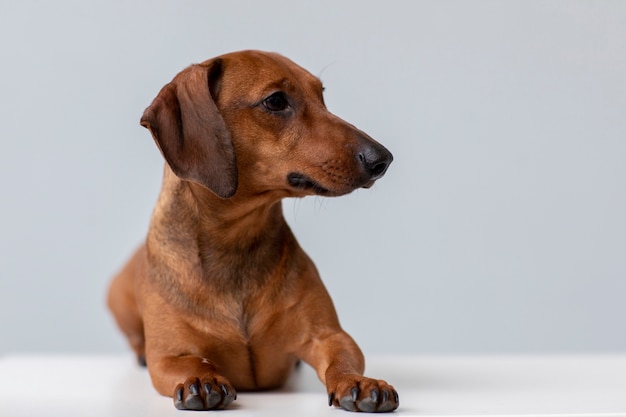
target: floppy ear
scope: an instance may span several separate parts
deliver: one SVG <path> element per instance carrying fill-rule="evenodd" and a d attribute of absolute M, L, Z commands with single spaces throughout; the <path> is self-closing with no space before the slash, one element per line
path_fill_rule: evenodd
<path fill-rule="evenodd" d="M 181 179 L 195 182 L 204 186 L 220 197 L 227 198 L 235 194 L 238 184 L 238 176 L 235 152 L 230 133 L 213 99 L 217 96 L 222 74 L 222 65 L 220 60 L 214 60 L 204 64 L 191 66 L 177 75 L 172 82 L 163 87 L 152 103 L 145 111 L 141 120 L 141 125 L 149 129 L 164 158 L 174 173 Z"/>

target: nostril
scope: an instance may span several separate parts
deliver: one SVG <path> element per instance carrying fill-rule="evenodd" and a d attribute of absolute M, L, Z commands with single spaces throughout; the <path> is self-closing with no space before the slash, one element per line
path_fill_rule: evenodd
<path fill-rule="evenodd" d="M 370 171 L 370 173 L 373 178 L 377 178 L 383 175 L 387 169 L 388 165 L 386 162 L 380 162 L 376 164 L 375 164 Z"/>
<path fill-rule="evenodd" d="M 371 179 L 377 179 L 381 177 L 386 171 L 391 161 L 391 157 L 388 156 L 388 152 L 377 152 L 372 149 L 358 154 L 357 157 L 359 161 Z"/>

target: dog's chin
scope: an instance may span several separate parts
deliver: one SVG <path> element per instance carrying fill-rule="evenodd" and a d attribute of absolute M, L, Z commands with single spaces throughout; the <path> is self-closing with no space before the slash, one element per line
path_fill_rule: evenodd
<path fill-rule="evenodd" d="M 300 173 L 290 173 L 287 177 L 288 184 L 293 188 L 306 193 L 323 196 L 339 196 L 347 194 L 359 188 L 370 188 L 375 182 L 375 180 L 369 180 L 365 183 L 351 184 L 347 184 L 339 189 L 332 188 L 327 188 L 319 183 L 319 182 L 304 174 Z"/>

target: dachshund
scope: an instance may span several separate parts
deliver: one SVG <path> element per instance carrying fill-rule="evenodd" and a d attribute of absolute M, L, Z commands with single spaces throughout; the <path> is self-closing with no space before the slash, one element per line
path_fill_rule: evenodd
<path fill-rule="evenodd" d="M 399 404 L 398 392 L 386 381 L 364 377 L 364 356 L 355 342 L 340 326 L 336 311 L 312 261 L 301 248 L 283 217 L 281 199 L 288 197 L 344 195 L 360 188 L 368 188 L 384 175 L 393 158 L 391 153 L 368 135 L 328 111 L 324 102 L 322 81 L 282 55 L 257 51 L 242 51 L 223 55 L 188 67 L 162 88 L 141 118 L 141 125 L 149 130 L 165 161 L 162 186 L 151 220 L 146 240 L 111 283 L 106 303 L 140 362 L 147 365 L 154 388 L 162 395 L 171 396 L 177 409 L 204 410 L 225 408 L 236 399 L 236 391 L 273 389 L 282 386 L 297 362 L 303 361 L 312 366 L 326 387 L 330 405 L 352 411 L 379 412 L 395 411 Z"/>

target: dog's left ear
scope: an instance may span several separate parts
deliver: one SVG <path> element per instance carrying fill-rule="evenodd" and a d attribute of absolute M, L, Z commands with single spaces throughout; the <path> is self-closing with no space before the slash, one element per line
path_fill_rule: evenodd
<path fill-rule="evenodd" d="M 214 60 L 198 65 L 193 65 L 177 75 L 172 82 L 164 86 L 152 103 L 145 111 L 141 120 L 141 125 L 149 129 L 166 162 L 178 177 L 201 184 L 222 198 L 228 198 L 235 194 L 238 184 L 238 176 L 235 152 L 230 133 L 215 103 L 222 75 L 222 64 L 220 60 Z"/>

